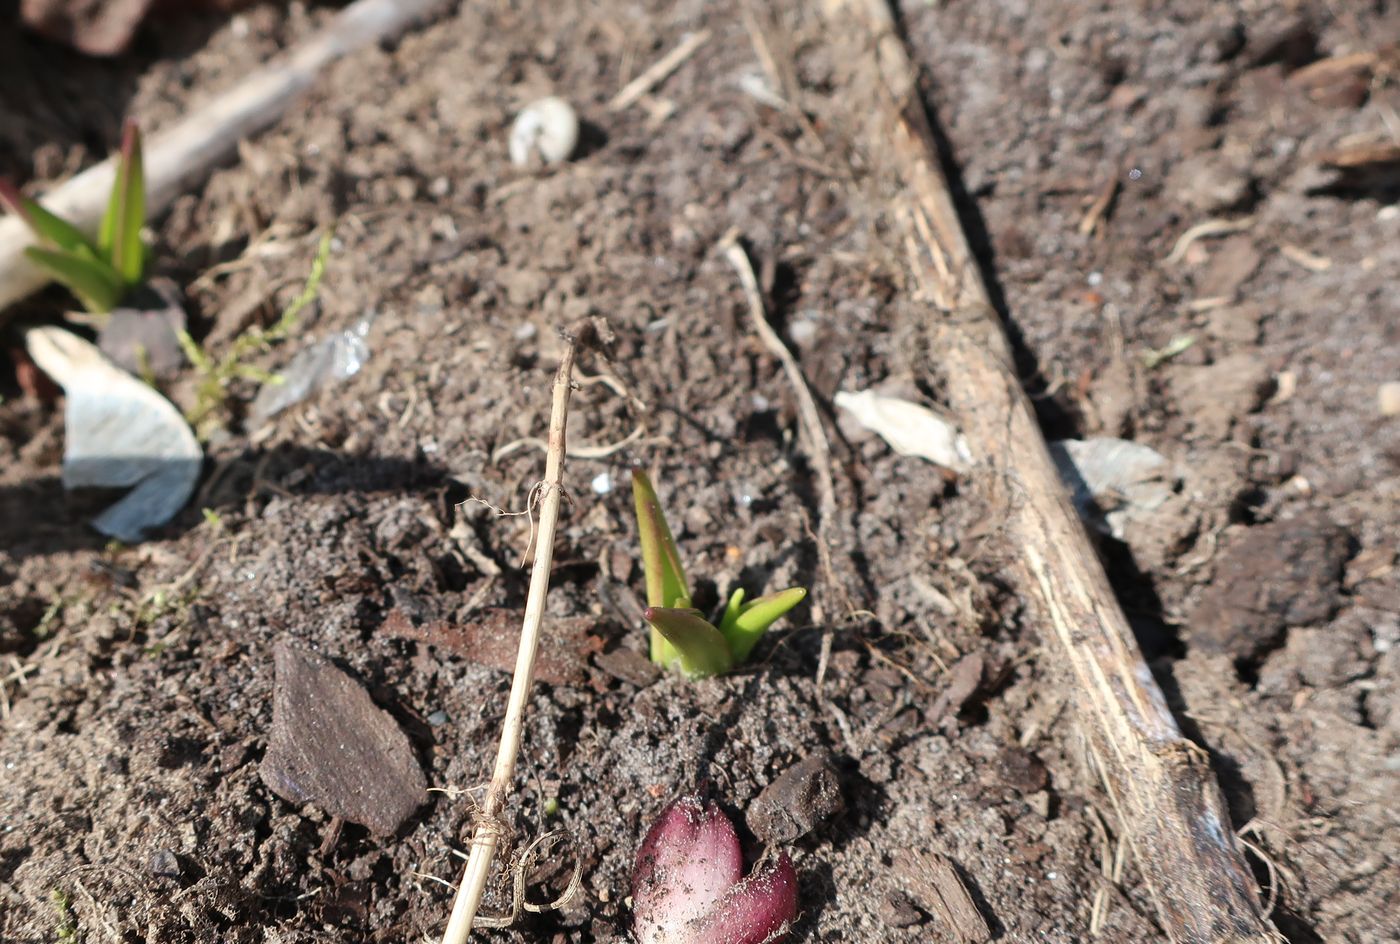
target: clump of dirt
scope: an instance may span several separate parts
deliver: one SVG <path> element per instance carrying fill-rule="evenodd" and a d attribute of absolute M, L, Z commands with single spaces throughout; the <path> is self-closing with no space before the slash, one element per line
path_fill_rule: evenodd
<path fill-rule="evenodd" d="M 323 228 L 337 227 L 320 299 L 291 341 L 256 358 L 272 371 L 302 347 L 375 313 L 364 370 L 262 425 L 245 414 L 254 388 L 237 386 L 197 501 L 170 529 L 139 548 L 106 547 L 83 525 L 94 504 L 61 491 L 59 411 L 8 389 L 0 409 L 0 765 L 0 937 L 45 942 L 70 925 L 92 941 L 404 940 L 439 933 L 471 823 L 473 791 L 488 777 L 509 679 L 493 662 L 422 637 L 457 626 L 495 635 L 489 612 L 523 606 L 529 521 L 489 509 L 523 510 L 543 456 L 527 442 L 544 431 L 558 325 L 602 314 L 618 338 L 609 356 L 590 355 L 572 407 L 570 485 L 549 606 L 562 670 L 532 696 L 506 847 L 556 829 L 566 837 L 524 864 L 531 902 L 556 897 L 580 868 L 582 891 L 559 911 L 524 915 L 492 940 L 604 941 L 627 933 L 627 873 L 644 828 L 671 797 L 706 781 L 740 813 L 792 766 L 824 751 L 842 799 L 790 843 L 801 881 L 797 940 L 916 941 L 952 937 L 901 849 L 946 859 L 995 935 L 1048 940 L 1165 940 L 1112 808 L 1086 773 L 1067 685 L 997 566 L 1013 553 L 983 510 L 933 467 L 830 425 L 841 509 L 832 556 L 854 613 L 833 592 L 816 549 L 814 473 L 798 444 L 795 399 L 779 364 L 747 330 L 744 296 L 715 244 L 737 226 L 752 252 L 771 314 L 819 399 L 873 386 L 934 402 L 918 292 L 889 203 L 866 189 L 842 75 L 814 11 L 782 3 L 760 17 L 788 77 L 769 90 L 739 3 L 652 5 L 641 15 L 608 1 L 567 16 L 467 3 L 390 48 L 369 49 L 336 65 L 296 111 L 156 222 L 155 266 L 186 289 L 197 336 L 216 351 L 298 292 Z M 967 195 L 966 213 L 1017 332 L 1023 368 L 1050 436 L 1130 435 L 1173 460 L 1195 527 L 1146 565 L 1129 544 L 1106 545 L 1106 562 L 1184 727 L 1211 755 L 1291 939 L 1386 940 L 1400 935 L 1390 789 L 1400 739 L 1400 603 L 1393 592 L 1400 427 L 1375 411 L 1377 384 L 1400 376 L 1391 286 L 1400 272 L 1394 208 L 1382 191 L 1315 192 L 1313 156 L 1377 129 L 1393 88 L 1319 100 L 1289 78 L 1307 63 L 1368 51 L 1394 15 L 1315 4 L 1247 19 L 1224 7 L 1090 9 L 1070 0 L 1031 6 L 907 4 L 902 21 Z M 332 661 L 402 728 L 434 793 L 393 837 L 278 798 L 258 774 L 272 735 L 275 647 L 282 638 Z M 732 587 L 813 586 L 813 608 L 781 624 L 745 670 L 697 685 L 647 671 L 635 601 L 640 582 L 625 474 L 634 461 L 650 466 L 706 607 Z M 260 6 L 225 22 L 156 28 L 106 92 L 155 127 L 324 21 L 330 10 Z M 39 99 L 0 125 L 0 167 L 49 179 L 107 151 L 120 124 Z M 509 165 L 505 134 L 519 105 L 562 91 L 585 120 L 581 154 L 560 168 L 526 173 Z M 641 104 L 617 113 L 606 105 L 627 80 L 702 27 L 711 37 Z M 1234 228 L 1174 249 L 1184 232 L 1218 214 Z M 168 392 L 189 407 L 197 378 L 187 369 Z M 513 892 L 503 871 L 488 909 L 508 910 Z M 36 82 L 67 80 L 31 49 Z"/>

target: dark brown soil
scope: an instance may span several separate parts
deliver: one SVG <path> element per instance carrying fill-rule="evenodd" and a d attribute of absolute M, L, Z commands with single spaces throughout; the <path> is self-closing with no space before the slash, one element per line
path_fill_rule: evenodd
<path fill-rule="evenodd" d="M 581 868 L 582 892 L 560 912 L 527 915 L 491 940 L 596 941 L 626 934 L 629 862 L 647 824 L 673 794 L 705 782 L 737 813 L 795 762 L 831 752 L 846 806 L 791 847 L 802 882 L 797 941 L 951 941 L 904 849 L 951 859 L 995 933 L 1014 941 L 1164 941 L 1132 858 L 1114 866 L 1128 830 L 1086 773 L 1064 678 L 997 567 L 1015 551 L 954 482 L 829 414 L 841 508 L 831 555 L 852 610 L 822 572 L 815 543 L 817 484 L 796 438 L 795 401 L 781 368 L 750 332 L 735 274 L 713 247 L 732 226 L 749 242 L 774 314 L 819 399 L 872 386 L 937 402 L 897 214 L 866 183 L 844 71 L 809 4 L 781 3 L 763 15 L 810 120 L 758 103 L 739 82 L 761 72 L 737 1 L 632 4 L 602 0 L 567 14 L 471 3 L 397 44 L 342 61 L 289 116 L 156 222 L 156 268 L 185 287 L 197 332 L 215 353 L 297 293 L 323 227 L 337 228 L 320 302 L 293 339 L 256 360 L 274 370 L 302 347 L 375 313 L 366 369 L 259 428 L 244 421 L 252 387 L 235 386 L 198 498 L 176 523 L 139 548 L 108 547 L 84 525 L 96 501 L 61 493 L 62 410 L 6 387 L 0 410 L 0 938 L 7 942 L 95 941 L 411 941 L 440 933 L 477 791 L 490 773 L 509 674 L 428 640 L 524 600 L 528 523 L 464 499 L 520 510 L 543 462 L 533 446 L 492 458 L 501 445 L 543 434 L 559 325 L 596 313 L 617 332 L 611 360 L 589 354 L 585 372 L 613 374 L 636 401 L 596 383 L 576 392 L 570 437 L 587 446 L 645 437 L 602 459 L 573 458 L 549 612 L 573 628 L 553 653 L 561 675 L 534 692 L 510 819 L 513 851 L 549 829 L 568 838 L 526 865 L 532 902 L 554 897 Z M 1400 419 L 1380 415 L 1378 385 L 1400 379 L 1400 223 L 1394 180 L 1336 188 L 1317 155 L 1400 133 L 1394 73 L 1320 91 L 1291 77 L 1313 60 L 1376 49 L 1400 24 L 1385 4 L 1055 3 L 906 3 L 903 22 L 967 199 L 967 218 L 1022 343 L 1023 368 L 1050 437 L 1127 436 L 1163 452 L 1181 474 L 1172 529 L 1105 545 L 1105 562 L 1185 730 L 1209 750 L 1282 931 L 1294 942 L 1400 940 L 1400 580 Z M 5 88 L 43 90 L 0 103 L 0 169 L 37 181 L 56 178 L 110 149 L 124 108 L 156 128 L 332 15 L 297 5 L 149 27 L 128 59 L 92 66 L 23 36 L 0 37 Z M 272 725 L 273 649 L 284 638 L 328 657 L 364 685 L 413 742 L 433 794 L 397 835 L 386 839 L 275 797 L 258 774 Z M 705 606 L 740 580 L 753 591 L 807 583 L 816 593 L 737 674 L 693 685 L 638 669 L 640 580 L 625 472 L 636 461 L 652 469 Z M 586 121 L 583 154 L 558 170 L 525 174 L 506 161 L 506 128 L 519 105 L 551 91 L 570 96 Z M 606 103 L 628 79 L 700 27 L 713 35 L 647 102 L 616 114 Z M 1182 232 L 1209 217 L 1253 220 L 1165 262 Z M 1084 214 L 1116 179 L 1122 184 L 1094 234 L 1080 233 Z M 76 71 L 102 87 L 85 112 L 64 95 Z M 824 685 L 815 683 L 824 632 L 835 640 Z M 189 407 L 195 380 L 188 370 L 167 391 Z M 61 294 L 28 306 L 52 317 Z M 510 906 L 504 877 L 490 907 Z M 1184 351 L 1148 365 L 1184 335 Z"/>

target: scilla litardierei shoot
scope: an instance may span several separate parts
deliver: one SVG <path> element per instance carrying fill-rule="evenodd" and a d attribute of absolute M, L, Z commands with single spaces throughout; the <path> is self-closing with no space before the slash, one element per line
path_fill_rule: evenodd
<path fill-rule="evenodd" d="M 650 658 L 656 664 L 694 679 L 722 673 L 745 661 L 765 631 L 776 621 L 804 599 L 808 591 L 800 586 L 745 602 L 744 588 L 735 588 L 716 626 L 694 609 L 679 552 L 649 478 L 640 470 L 634 470 L 632 484 L 645 575 L 648 607 L 644 615 L 650 626 Z"/>
<path fill-rule="evenodd" d="M 690 794 L 670 802 L 650 830 L 639 849 L 632 879 L 632 898 L 638 944 L 772 944 L 784 938 L 797 910 L 797 875 L 786 852 L 761 859 L 746 878 L 743 874 L 743 859 L 735 827 L 715 803 Z"/>
<path fill-rule="evenodd" d="M 39 243 L 24 250 L 26 256 L 72 292 L 91 314 L 107 314 L 144 281 L 148 252 L 140 237 L 145 220 L 145 184 L 140 134 L 137 125 L 129 120 L 124 129 L 122 146 L 107 209 L 94 241 L 73 225 L 22 194 L 9 180 L 0 180 L 0 203 L 19 216 L 34 234 Z"/>

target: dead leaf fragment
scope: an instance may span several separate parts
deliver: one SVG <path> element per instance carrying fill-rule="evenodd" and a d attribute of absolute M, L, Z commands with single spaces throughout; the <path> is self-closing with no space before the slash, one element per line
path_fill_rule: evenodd
<path fill-rule="evenodd" d="M 1179 488 L 1180 475 L 1172 463 L 1149 446 L 1126 440 L 1103 437 L 1083 440 L 1067 440 L 1050 443 L 1050 453 L 1070 491 L 1075 508 L 1090 527 L 1126 544 L 1141 566 L 1159 566 L 1180 552 L 1194 531 L 1201 515 Z"/>
<path fill-rule="evenodd" d="M 966 440 L 960 435 L 953 423 L 924 406 L 900 398 L 881 395 L 869 390 L 855 392 L 838 391 L 833 399 L 836 406 L 849 411 L 862 425 L 878 434 L 900 455 L 917 456 L 958 473 L 965 473 L 970 468 L 972 456 Z"/>
<path fill-rule="evenodd" d="M 202 466 L 202 450 L 180 412 L 155 390 L 115 366 L 91 343 L 54 325 L 27 330 L 24 343 L 35 363 L 65 390 L 65 449 L 62 475 L 64 488 L 135 488 L 91 522 L 98 531 L 128 543 L 140 542 L 147 530 L 165 523 L 184 507 L 197 482 Z"/>
<path fill-rule="evenodd" d="M 473 662 L 506 672 L 514 672 L 518 650 L 520 630 L 520 613 L 506 608 L 489 608 L 478 612 L 472 622 L 460 626 L 439 621 L 416 625 L 400 610 L 390 611 L 383 628 L 389 635 L 433 645 Z M 596 622 L 588 617 L 547 617 L 534 665 L 534 678 L 547 684 L 580 686 L 586 682 L 588 658 L 603 649 L 603 640 L 590 632 Z"/>

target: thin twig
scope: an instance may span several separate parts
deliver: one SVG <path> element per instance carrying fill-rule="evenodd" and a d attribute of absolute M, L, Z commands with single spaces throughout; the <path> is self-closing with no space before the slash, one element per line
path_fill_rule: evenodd
<path fill-rule="evenodd" d="M 815 400 L 795 358 L 767 321 L 762 297 L 752 265 L 744 248 L 739 244 L 737 231 L 731 229 L 720 242 L 720 248 L 737 273 L 747 301 L 754 328 L 763 344 L 780 362 L 792 388 L 798 404 L 799 428 L 805 451 L 816 473 L 819 497 L 819 517 L 816 542 L 820 561 L 827 583 L 846 603 L 844 586 L 835 581 L 829 546 L 829 533 L 837 512 L 830 448 Z M 830 628 L 824 632 L 816 684 L 820 688 L 829 659 L 832 636 Z"/>
<path fill-rule="evenodd" d="M 463 944 L 470 933 L 485 890 L 494 853 L 502 831 L 498 817 L 511 786 L 523 729 L 523 718 L 531 684 L 548 589 L 558 517 L 564 492 L 562 478 L 566 447 L 566 426 L 576 342 L 568 341 L 554 380 L 545 478 L 542 483 L 538 537 L 514 675 L 508 701 L 495 768 L 476 822 L 469 858 L 442 941 L 446 944 Z"/>
<path fill-rule="evenodd" d="M 623 110 L 635 103 L 673 72 L 702 45 L 710 38 L 709 30 L 702 30 L 688 36 L 674 49 L 651 66 L 621 89 L 608 104 L 608 109 L 614 112 Z"/>
<path fill-rule="evenodd" d="M 597 459 L 606 458 L 634 445 L 653 445 L 668 442 L 664 436 L 644 437 L 645 427 L 639 424 L 630 434 L 622 439 L 608 444 L 593 445 L 581 444 L 569 448 L 566 455 L 570 458 L 587 459 Z M 524 437 L 499 446 L 492 454 L 490 462 L 494 463 L 511 454 L 525 448 L 532 448 L 548 452 L 548 443 L 536 437 Z"/>
<path fill-rule="evenodd" d="M 752 46 L 761 67 L 783 101 L 784 109 L 798 124 L 802 132 L 814 145 L 819 152 L 824 150 L 820 135 L 802 107 L 799 98 L 801 91 L 790 54 L 784 56 L 780 62 L 752 0 L 745 0 L 740 7 L 741 16 Z M 826 174 L 834 176 L 835 172 L 827 169 Z"/>
<path fill-rule="evenodd" d="M 1115 175 L 1103 186 L 1079 223 L 1078 231 L 1081 236 L 1087 237 L 1093 235 L 1105 220 L 1119 192 L 1121 185 L 1120 178 Z"/>
<path fill-rule="evenodd" d="M 1176 241 L 1171 252 L 1162 262 L 1167 265 L 1174 265 L 1180 262 L 1193 243 L 1203 238 L 1221 236 L 1249 229 L 1255 222 L 1255 216 L 1249 216 L 1237 219 L 1212 218 L 1192 226 L 1185 231 Z"/>

